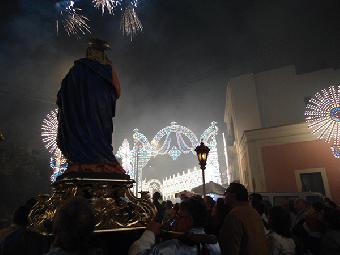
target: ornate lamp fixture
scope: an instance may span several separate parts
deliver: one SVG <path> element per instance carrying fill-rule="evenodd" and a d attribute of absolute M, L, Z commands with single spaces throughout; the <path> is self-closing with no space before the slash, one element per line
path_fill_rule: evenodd
<path fill-rule="evenodd" d="M 197 155 L 201 170 L 202 170 L 202 174 L 203 188 L 203 193 L 204 197 L 206 195 L 205 188 L 205 174 L 204 170 L 206 169 L 206 163 L 207 159 L 210 149 L 206 146 L 205 145 L 202 140 L 200 145 L 196 147 L 195 152 L 196 150 Z"/>

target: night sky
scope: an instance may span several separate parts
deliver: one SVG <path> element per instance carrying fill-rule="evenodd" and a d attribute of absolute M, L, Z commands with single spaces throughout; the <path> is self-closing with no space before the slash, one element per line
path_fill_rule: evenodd
<path fill-rule="evenodd" d="M 228 79 L 244 73 L 257 72 L 286 65 L 295 64 L 299 73 L 330 67 L 338 68 L 340 63 L 340 0 L 210 0 L 140 0 L 140 5 L 137 10 L 144 27 L 143 33 L 139 35 L 131 42 L 128 38 L 124 38 L 119 30 L 119 15 L 111 16 L 91 8 L 89 0 L 81 0 L 81 6 L 86 16 L 91 20 L 92 36 L 107 40 L 113 48 L 109 53 L 122 83 L 122 95 L 117 104 L 117 116 L 114 121 L 114 146 L 116 150 L 125 137 L 131 137 L 133 129 L 137 128 L 151 139 L 160 129 L 175 121 L 191 129 L 199 136 L 209 125 L 212 120 L 220 123 L 220 130 L 224 130 L 223 119 L 225 103 L 225 92 Z M 48 157 L 40 138 L 40 127 L 43 117 L 51 110 L 55 108 L 56 95 L 62 79 L 75 60 L 84 56 L 87 43 L 87 37 L 80 40 L 68 37 L 64 34 L 56 35 L 54 1 L 41 0 L 1 1 L 0 20 L 0 130 L 6 135 L 6 141 L 0 145 L 3 151 L 8 144 L 16 144 L 35 151 L 48 162 Z M 158 162 L 155 167 L 160 176 L 166 176 L 169 172 L 160 170 Z M 47 162 L 46 171 L 49 171 Z"/>

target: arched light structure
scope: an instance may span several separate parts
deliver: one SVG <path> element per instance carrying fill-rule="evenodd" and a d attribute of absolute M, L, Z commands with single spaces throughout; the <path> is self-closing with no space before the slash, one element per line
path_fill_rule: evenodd
<path fill-rule="evenodd" d="M 192 153 L 195 155 L 195 149 L 199 142 L 197 136 L 189 129 L 174 122 L 171 122 L 170 125 L 160 130 L 154 137 L 150 143 L 146 136 L 141 133 L 136 129 L 134 130 L 133 139 L 133 147 L 131 151 L 131 159 L 123 159 L 125 156 L 120 152 L 121 148 L 116 155 L 122 159 L 122 161 L 131 161 L 133 166 L 131 177 L 136 180 L 136 187 L 135 192 L 137 193 L 141 191 L 142 183 L 142 176 L 143 168 L 146 166 L 150 159 L 159 155 L 169 155 L 173 160 L 177 160 L 182 155 Z M 206 172 L 206 178 L 207 182 L 211 181 L 221 184 L 221 179 L 219 169 L 216 136 L 218 133 L 217 122 L 212 122 L 210 126 L 203 133 L 200 138 L 210 149 L 209 157 L 207 161 Z M 171 187 L 171 191 L 182 188 L 182 184 L 176 184 L 175 178 L 170 177 L 167 186 L 162 185 L 163 189 L 163 192 L 170 193 L 164 190 L 166 187 L 170 187 L 169 183 L 174 180 L 173 186 Z M 202 179 L 196 177 L 197 174 L 194 170 L 192 178 L 196 182 L 197 186 L 201 184 Z M 127 152 L 125 155 L 129 155 Z"/>
<path fill-rule="evenodd" d="M 151 143 L 156 154 L 160 155 L 164 155 L 168 154 L 175 161 L 179 156 L 183 154 L 187 154 L 193 151 L 195 147 L 198 143 L 198 140 L 195 134 L 189 129 L 185 127 L 179 125 L 175 122 L 171 122 L 170 126 L 168 126 L 162 129 L 156 134 Z M 189 140 L 189 145 L 185 140 L 185 139 Z M 165 140 L 161 145 L 161 140 Z"/>

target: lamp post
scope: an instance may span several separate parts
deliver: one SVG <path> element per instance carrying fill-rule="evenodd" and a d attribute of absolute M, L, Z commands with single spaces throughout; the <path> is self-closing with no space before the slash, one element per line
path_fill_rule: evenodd
<path fill-rule="evenodd" d="M 202 174 L 203 188 L 203 192 L 204 198 L 206 194 L 205 187 L 205 174 L 204 170 L 206 169 L 206 163 L 207 159 L 210 149 L 206 146 L 205 145 L 202 140 L 200 145 L 196 147 L 195 151 L 197 155 L 201 170 L 202 170 Z"/>

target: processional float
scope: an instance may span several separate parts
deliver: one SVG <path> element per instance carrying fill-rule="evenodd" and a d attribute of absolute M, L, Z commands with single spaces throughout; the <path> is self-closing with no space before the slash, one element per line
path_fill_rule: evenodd
<path fill-rule="evenodd" d="M 29 228 L 38 233 L 47 235 L 52 233 L 53 219 L 59 206 L 66 200 L 77 196 L 81 196 L 87 199 L 93 209 L 96 221 L 95 232 L 106 232 L 142 229 L 155 215 L 155 208 L 149 199 L 143 196 L 139 198 L 135 197 L 131 191 L 134 181 L 124 171 L 112 153 L 112 134 L 113 128 L 112 119 L 115 115 L 115 104 L 120 92 L 119 81 L 113 82 L 113 76 L 114 72 L 104 51 L 109 48 L 107 43 L 98 39 L 90 40 L 86 58 L 77 60 L 63 80 L 57 99 L 58 110 L 54 115 L 58 117 L 57 126 L 53 132 L 45 137 L 53 155 L 50 165 L 64 170 L 60 176 L 53 176 L 57 180 L 52 184 L 50 194 L 39 196 L 37 202 L 29 214 Z M 43 131 L 49 132 L 48 120 L 43 127 Z M 52 143 L 48 142 L 52 135 Z"/>

